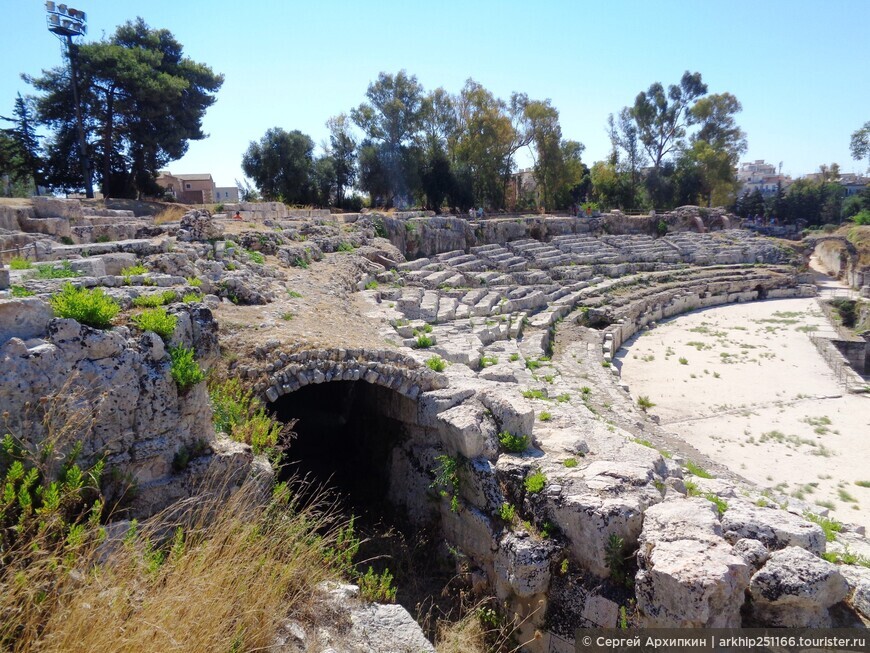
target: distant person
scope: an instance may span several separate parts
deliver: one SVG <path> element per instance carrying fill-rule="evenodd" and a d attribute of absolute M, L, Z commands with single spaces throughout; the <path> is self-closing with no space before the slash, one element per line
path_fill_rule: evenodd
<path fill-rule="evenodd" d="M 240 211 L 237 210 L 234 216 L 233 215 L 233 220 L 240 221 L 244 220 L 240 214 Z"/>
<path fill-rule="evenodd" d="M 477 213 L 477 217 L 479 218 L 483 218 L 484 216 L 484 212 L 483 207 L 478 207 Z"/>
<path fill-rule="evenodd" d="M 475 216 L 475 212 L 473 207 L 471 208 L 469 208 L 468 213 L 470 219 L 473 219 Z"/>

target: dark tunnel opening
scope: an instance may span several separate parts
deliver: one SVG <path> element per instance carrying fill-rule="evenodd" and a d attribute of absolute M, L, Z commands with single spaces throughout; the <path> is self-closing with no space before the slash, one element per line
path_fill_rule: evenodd
<path fill-rule="evenodd" d="M 437 511 L 436 504 L 406 486 L 407 476 L 396 474 L 396 458 L 402 459 L 401 448 L 413 436 L 420 437 L 426 430 L 417 424 L 417 403 L 391 389 L 361 381 L 336 381 L 309 385 L 282 396 L 266 406 L 277 419 L 286 423 L 296 420 L 292 430 L 296 432 L 284 454 L 279 480 L 307 477 L 311 484 L 301 490 L 316 493 L 319 486 L 334 491 L 345 517 L 355 516 L 354 528 L 363 541 L 355 562 L 374 567 L 376 574 L 388 569 L 394 575 L 398 592 L 395 599 L 413 614 L 422 606 L 436 607 L 440 614 L 448 614 L 456 597 L 445 590 L 457 575 L 436 521 L 411 521 L 402 500 L 429 503 L 425 509 Z"/>
<path fill-rule="evenodd" d="M 295 422 L 293 429 L 295 435 L 285 453 L 281 478 L 307 477 L 317 485 L 325 485 L 337 491 L 349 508 L 358 513 L 376 508 L 382 514 L 387 501 L 390 479 L 390 462 L 393 449 L 404 437 L 403 423 L 386 416 L 385 402 L 401 400 L 410 401 L 388 389 L 360 381 L 338 381 L 303 387 L 279 398 L 267 406 L 281 422 Z"/>

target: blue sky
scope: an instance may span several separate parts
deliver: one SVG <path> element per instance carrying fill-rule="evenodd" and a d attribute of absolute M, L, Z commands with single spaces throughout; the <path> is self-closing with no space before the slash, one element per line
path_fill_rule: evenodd
<path fill-rule="evenodd" d="M 88 12 L 90 40 L 110 35 L 117 25 L 140 14 L 150 26 L 170 29 L 184 46 L 187 55 L 226 75 L 226 81 L 203 124 L 209 139 L 191 143 L 187 156 L 169 166 L 176 173 L 211 172 L 219 185 L 229 185 L 242 176 L 239 163 L 246 146 L 273 126 L 304 131 L 319 144 L 326 136 L 325 120 L 362 102 L 368 83 L 382 71 L 408 70 L 428 89 L 441 86 L 455 93 L 470 76 L 504 99 L 515 89 L 538 99 L 549 98 L 560 111 L 563 134 L 588 146 L 583 159 L 589 164 L 607 156 L 606 119 L 654 82 L 676 83 L 685 70 L 700 71 L 711 92 L 732 92 L 744 106 L 737 120 L 748 136 L 749 150 L 744 159 L 765 159 L 795 176 L 816 170 L 821 163 L 838 162 L 844 171 L 863 172 L 866 164 L 850 159 L 849 136 L 870 118 L 870 0 L 789 1 L 647 0 L 502 1 L 370 2 L 251 0 L 247 2 L 155 0 L 139 3 L 122 0 L 84 0 L 69 5 Z M 16 92 L 28 93 L 19 73 L 36 74 L 61 62 L 60 44 L 46 29 L 42 0 L 0 0 L 5 25 L 0 75 L 0 115 L 10 115 Z"/>

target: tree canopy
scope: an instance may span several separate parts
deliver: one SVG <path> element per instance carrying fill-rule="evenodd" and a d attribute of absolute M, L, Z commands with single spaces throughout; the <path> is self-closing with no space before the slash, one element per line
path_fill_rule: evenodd
<path fill-rule="evenodd" d="M 203 139 L 202 121 L 206 111 L 215 101 L 224 78 L 206 65 L 194 61 L 184 55 L 182 46 L 167 29 L 151 29 L 141 17 L 118 27 L 112 37 L 73 48 L 81 76 L 79 85 L 88 150 L 104 196 L 132 196 L 158 192 L 154 182 L 158 170 L 186 153 L 189 141 Z M 77 160 L 74 109 L 70 76 L 65 65 L 41 73 L 39 77 L 24 76 L 37 91 L 36 110 L 39 121 L 51 130 L 45 148 L 45 176 L 50 185 L 59 189 L 75 190 L 83 187 L 83 175 Z"/>

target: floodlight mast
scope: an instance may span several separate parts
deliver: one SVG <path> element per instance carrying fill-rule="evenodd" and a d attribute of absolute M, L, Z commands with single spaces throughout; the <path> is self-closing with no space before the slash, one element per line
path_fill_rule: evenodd
<path fill-rule="evenodd" d="M 59 4 L 49 0 L 45 4 L 47 14 L 46 18 L 48 30 L 66 42 L 70 66 L 74 105 L 78 136 L 79 157 L 83 173 L 87 199 L 94 197 L 90 166 L 84 129 L 81 106 L 78 89 L 78 77 L 76 57 L 76 47 L 72 39 L 87 33 L 86 15 L 83 11 L 69 7 L 65 4 Z"/>

